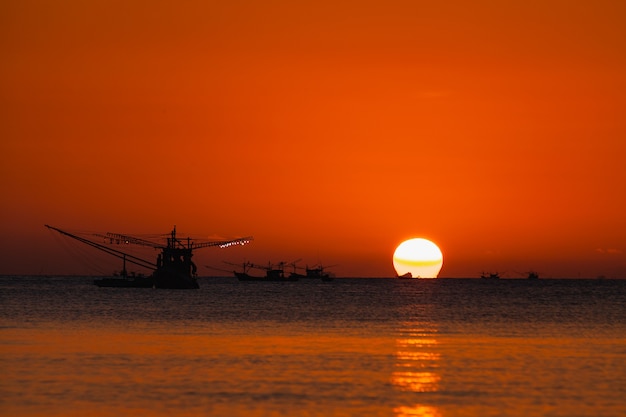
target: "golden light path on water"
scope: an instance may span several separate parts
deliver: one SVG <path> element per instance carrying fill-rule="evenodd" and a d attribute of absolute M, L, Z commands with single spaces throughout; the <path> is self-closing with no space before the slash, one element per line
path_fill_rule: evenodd
<path fill-rule="evenodd" d="M 410 278 L 436 278 L 441 270 L 443 263 L 443 256 L 441 251 L 437 245 L 431 241 L 423 238 L 414 238 L 402 242 L 396 249 L 393 256 L 393 264 L 398 276 Z"/>
<path fill-rule="evenodd" d="M 435 338 L 436 330 L 424 328 L 418 325 L 408 324 L 400 338 L 396 340 L 397 351 L 395 369 L 391 378 L 392 383 L 399 391 L 419 393 L 433 393 L 439 391 L 441 378 L 439 371 L 441 355 L 436 350 L 438 343 Z M 418 403 L 401 405 L 394 408 L 394 416 L 399 417 L 417 416 L 422 417 L 441 417 L 441 411 L 436 407 L 431 405 Z"/>

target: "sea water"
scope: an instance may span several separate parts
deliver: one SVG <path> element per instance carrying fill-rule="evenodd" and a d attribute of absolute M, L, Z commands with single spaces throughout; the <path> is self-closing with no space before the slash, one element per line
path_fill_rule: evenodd
<path fill-rule="evenodd" d="M 0 415 L 15 416 L 409 416 L 438 417 L 471 416 L 626 416 L 626 280 L 507 280 L 449 279 L 425 280 L 369 279 L 301 280 L 297 282 L 239 282 L 232 278 L 201 278 L 199 290 L 173 290 L 98 288 L 89 277 L 21 277 L 0 277 Z"/>

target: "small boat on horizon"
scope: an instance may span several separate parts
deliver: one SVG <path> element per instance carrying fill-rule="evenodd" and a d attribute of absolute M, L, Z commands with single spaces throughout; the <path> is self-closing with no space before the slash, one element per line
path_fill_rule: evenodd
<path fill-rule="evenodd" d="M 239 281 L 248 281 L 271 282 L 288 282 L 299 281 L 298 277 L 293 275 L 285 276 L 284 269 L 284 262 L 278 263 L 278 267 L 275 267 L 270 263 L 266 266 L 250 263 L 252 262 L 244 262 L 242 265 L 242 271 L 233 271 L 233 273 Z M 266 272 L 265 276 L 255 276 L 248 273 L 249 268 L 253 268 L 265 270 Z"/>
<path fill-rule="evenodd" d="M 488 274 L 482 273 L 481 275 L 481 279 L 495 280 L 499 280 L 500 278 L 500 276 L 498 272 L 494 273 L 490 273 Z"/>
<path fill-rule="evenodd" d="M 112 277 L 105 277 L 94 279 L 93 284 L 99 287 L 131 288 L 155 288 L 155 283 L 152 276 L 145 276 L 142 274 L 136 275 L 133 273 L 129 274 L 125 274 L 125 270 L 121 272 L 123 273 Z"/>
<path fill-rule="evenodd" d="M 308 265 L 304 268 L 296 266 L 296 261 L 289 264 L 293 267 L 294 271 L 290 273 L 290 276 L 298 278 L 307 279 L 320 279 L 323 281 L 332 281 L 334 278 L 334 274 L 326 271 L 325 269 L 336 265 L 329 266 L 324 266 L 320 264 L 314 266 L 310 268 Z M 305 274 L 296 273 L 296 269 L 305 269 Z"/>

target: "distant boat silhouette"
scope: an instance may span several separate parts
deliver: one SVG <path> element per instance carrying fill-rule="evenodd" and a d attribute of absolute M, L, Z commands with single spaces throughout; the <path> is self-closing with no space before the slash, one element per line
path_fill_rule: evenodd
<path fill-rule="evenodd" d="M 539 279 L 539 273 L 538 273 L 534 271 L 529 271 L 527 274 L 527 279 L 534 280 Z"/>
<path fill-rule="evenodd" d="M 481 279 L 497 280 L 501 278 L 500 277 L 499 273 L 495 272 L 497 273 L 489 273 L 488 275 L 484 273 L 481 274 Z"/>
<path fill-rule="evenodd" d="M 334 278 L 334 274 L 325 271 L 325 268 L 329 268 L 336 265 L 329 266 L 324 266 L 320 264 L 314 266 L 310 268 L 308 265 L 304 268 L 306 273 L 307 274 L 301 274 L 294 271 L 298 268 L 302 269 L 301 267 L 297 267 L 294 262 L 289 265 L 293 266 L 294 270 L 290 275 L 290 277 L 294 277 L 306 279 L 320 279 L 323 281 L 332 281 Z"/>
<path fill-rule="evenodd" d="M 153 288 L 155 285 L 154 280 L 152 276 L 135 275 L 131 274 L 132 275 L 121 275 L 118 277 L 107 277 L 95 279 L 93 283 L 99 287 L 133 288 Z"/>
<path fill-rule="evenodd" d="M 402 279 L 412 279 L 413 277 L 411 272 L 408 272 L 402 275 L 398 275 L 397 278 Z M 418 276 L 417 278 L 419 278 Z"/>
<path fill-rule="evenodd" d="M 243 269 L 241 272 L 233 271 L 233 273 L 239 281 L 248 281 L 271 282 L 283 282 L 298 281 L 298 276 L 285 276 L 284 271 L 284 262 L 279 263 L 278 267 L 274 267 L 271 263 L 266 266 L 259 265 L 248 262 L 244 262 L 242 265 Z M 248 274 L 248 269 L 250 268 L 262 269 L 266 271 L 266 276 L 256 276 Z M 226 263 L 233 265 L 238 265 L 227 262 Z"/>

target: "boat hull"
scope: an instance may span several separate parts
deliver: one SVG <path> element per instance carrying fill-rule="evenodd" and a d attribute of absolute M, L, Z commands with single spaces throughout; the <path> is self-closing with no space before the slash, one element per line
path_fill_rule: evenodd
<path fill-rule="evenodd" d="M 122 277 L 105 278 L 95 279 L 94 284 L 99 287 L 126 288 L 147 288 L 170 289 L 198 289 L 199 285 L 195 277 L 182 274 L 170 274 L 155 270 L 154 274 L 148 277 L 130 277 L 126 278 Z"/>
<path fill-rule="evenodd" d="M 154 282 L 152 277 L 141 277 L 139 278 L 102 278 L 94 280 L 94 284 L 99 287 L 129 288 L 154 288 Z"/>
<path fill-rule="evenodd" d="M 199 285 L 195 277 L 185 273 L 184 272 L 180 273 L 176 271 L 172 271 L 156 270 L 153 275 L 154 283 L 155 288 L 164 289 L 199 289 Z"/>
<path fill-rule="evenodd" d="M 298 281 L 298 277 L 291 276 L 287 277 L 281 276 L 263 276 L 265 277 L 247 275 L 247 273 L 235 272 L 235 275 L 239 281 L 246 281 L 269 282 L 289 282 Z"/>

